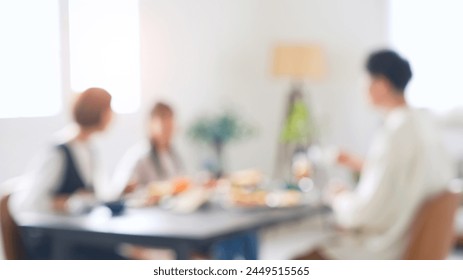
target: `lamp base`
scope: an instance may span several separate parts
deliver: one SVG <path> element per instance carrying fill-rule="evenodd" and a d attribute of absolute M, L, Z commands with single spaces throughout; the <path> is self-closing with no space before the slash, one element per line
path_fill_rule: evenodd
<path fill-rule="evenodd" d="M 279 142 L 277 150 L 277 160 L 275 165 L 274 176 L 275 179 L 283 179 L 288 182 L 292 182 L 294 177 L 292 173 L 292 165 L 294 156 L 302 153 L 306 154 L 311 141 L 311 131 L 312 127 L 309 112 L 304 97 L 302 84 L 294 82 L 291 91 L 288 96 L 285 115 L 283 119 L 282 126 L 279 137 Z"/>

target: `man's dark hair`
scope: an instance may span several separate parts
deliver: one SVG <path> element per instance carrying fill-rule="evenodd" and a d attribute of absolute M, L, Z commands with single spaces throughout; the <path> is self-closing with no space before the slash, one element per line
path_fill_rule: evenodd
<path fill-rule="evenodd" d="M 403 92 L 412 77 L 412 73 L 410 65 L 408 61 L 400 56 L 396 52 L 389 50 L 382 50 L 372 53 L 368 58 L 366 67 L 370 75 L 375 76 L 381 76 L 385 78 L 394 86 L 397 91 Z"/>

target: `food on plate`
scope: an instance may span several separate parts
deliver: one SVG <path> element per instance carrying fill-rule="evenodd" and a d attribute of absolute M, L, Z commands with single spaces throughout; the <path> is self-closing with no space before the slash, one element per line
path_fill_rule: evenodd
<path fill-rule="evenodd" d="M 263 191 L 246 192 L 246 191 L 234 188 L 234 189 L 231 193 L 231 200 L 232 204 L 239 206 L 265 206 L 266 204 L 266 200 L 267 192 Z"/>
<path fill-rule="evenodd" d="M 186 191 L 190 188 L 191 184 L 190 180 L 186 178 L 177 178 L 171 181 L 173 189 L 172 192 L 173 195 L 176 195 Z"/>
<path fill-rule="evenodd" d="M 230 181 L 233 186 L 238 187 L 256 187 L 261 184 L 263 180 L 263 176 L 261 172 L 257 170 L 251 169 L 247 169 L 249 170 L 244 170 L 236 172 L 230 175 Z"/>
<path fill-rule="evenodd" d="M 230 195 L 230 201 L 232 206 L 239 207 L 253 208 L 268 207 L 294 207 L 300 205 L 302 201 L 302 194 L 300 191 L 290 190 L 274 191 L 258 190 L 249 192 L 242 189 L 237 188 L 233 188 Z"/>

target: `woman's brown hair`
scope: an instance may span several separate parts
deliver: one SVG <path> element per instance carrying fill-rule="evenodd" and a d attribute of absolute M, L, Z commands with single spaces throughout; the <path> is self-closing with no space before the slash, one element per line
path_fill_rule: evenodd
<path fill-rule="evenodd" d="M 151 118 L 158 117 L 159 117 L 162 119 L 167 118 L 165 117 L 170 117 L 174 116 L 174 112 L 172 108 L 172 107 L 167 104 L 162 102 L 157 102 L 152 108 L 150 114 Z"/>
<path fill-rule="evenodd" d="M 73 117 L 75 121 L 79 126 L 84 127 L 93 127 L 97 126 L 101 123 L 103 114 L 107 111 L 111 109 L 111 96 L 106 90 L 99 88 L 89 88 L 77 96 L 73 108 Z"/>

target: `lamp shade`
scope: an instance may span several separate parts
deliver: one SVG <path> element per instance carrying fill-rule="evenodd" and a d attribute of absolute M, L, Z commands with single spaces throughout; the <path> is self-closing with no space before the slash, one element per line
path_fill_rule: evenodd
<path fill-rule="evenodd" d="M 274 76 L 279 77 L 286 77 L 298 80 L 309 79 L 318 80 L 322 78 L 326 72 L 324 56 L 321 47 L 314 45 L 279 45 L 274 49 L 273 72 Z"/>

